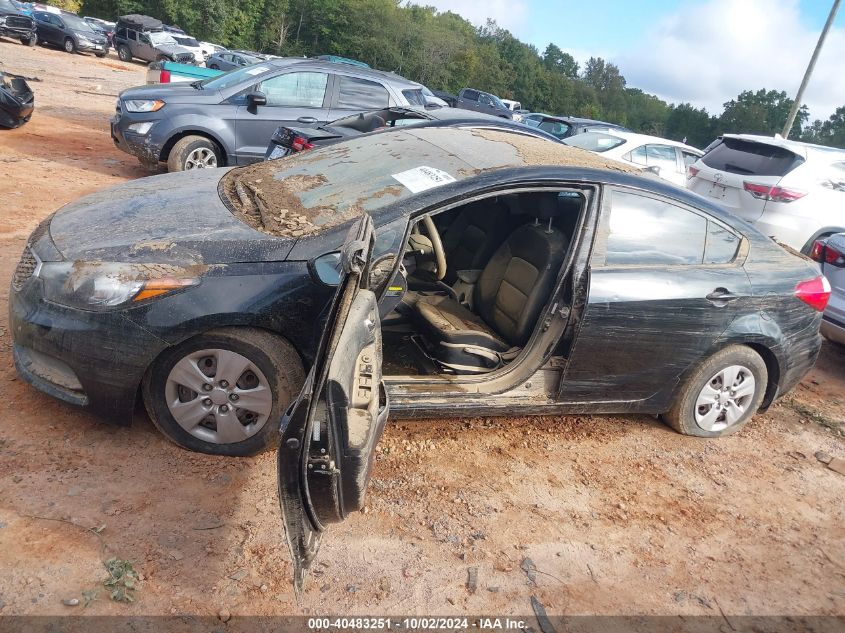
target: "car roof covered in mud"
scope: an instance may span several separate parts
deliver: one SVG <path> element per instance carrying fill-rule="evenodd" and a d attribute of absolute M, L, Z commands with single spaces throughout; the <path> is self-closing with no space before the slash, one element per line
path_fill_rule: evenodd
<path fill-rule="evenodd" d="M 545 166 L 612 172 L 620 174 L 639 174 L 640 170 L 583 150 L 508 131 L 417 128 L 361 136 L 329 147 L 231 170 L 221 178 L 218 189 L 221 198 L 234 214 L 254 228 L 277 237 L 306 238 L 348 223 L 365 213 L 376 215 L 378 211 L 442 187 L 447 188 L 495 170 Z M 608 179 L 594 173 L 596 181 Z"/>

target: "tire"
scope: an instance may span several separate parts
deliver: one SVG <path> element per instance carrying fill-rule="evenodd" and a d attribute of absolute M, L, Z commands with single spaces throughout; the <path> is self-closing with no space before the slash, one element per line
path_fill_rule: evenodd
<path fill-rule="evenodd" d="M 33 47 L 38 43 L 38 39 L 36 33 L 32 33 L 32 35 L 28 38 L 20 38 L 21 43 L 28 46 Z"/>
<path fill-rule="evenodd" d="M 156 61 L 159 62 L 174 61 L 169 57 L 165 55 L 159 55 L 156 57 Z"/>
<path fill-rule="evenodd" d="M 283 339 L 263 330 L 251 328 L 223 328 L 204 333 L 164 352 L 153 364 L 144 377 L 142 388 L 144 404 L 153 423 L 167 438 L 183 448 L 201 453 L 230 456 L 254 455 L 274 445 L 278 437 L 278 423 L 289 404 L 297 395 L 304 381 L 304 372 L 299 356 L 290 344 Z M 223 372 L 241 375 L 235 387 L 228 386 L 218 374 Z M 208 392 L 199 382 L 192 384 L 199 392 L 179 384 L 197 379 L 206 380 L 214 387 Z M 253 409 L 237 405 L 247 399 L 248 393 Z M 183 420 L 180 425 L 173 411 Z M 221 365 L 235 370 L 220 369 Z"/>
<path fill-rule="evenodd" d="M 167 160 L 168 170 L 172 172 L 194 169 L 211 168 L 222 166 L 222 153 L 216 143 L 205 137 L 194 135 L 188 135 L 176 142 L 170 152 Z"/>
<path fill-rule="evenodd" d="M 219 67 L 215 64 L 211 64 L 213 65 L 209 66 L 210 69 L 219 70 Z"/>
<path fill-rule="evenodd" d="M 76 44 L 72 38 L 66 38 L 63 47 L 66 53 L 75 54 L 77 49 Z"/>
<path fill-rule="evenodd" d="M 95 53 L 95 56 L 102 59 L 106 57 L 108 53 L 106 52 L 102 52 L 104 53 Z"/>
<path fill-rule="evenodd" d="M 128 62 L 132 62 L 132 55 L 130 49 L 125 45 L 118 45 L 117 50 L 118 56 L 121 61 Z"/>
<path fill-rule="evenodd" d="M 672 408 L 661 417 L 667 425 L 682 434 L 708 438 L 730 435 L 741 429 L 756 412 L 762 403 L 768 383 L 768 372 L 765 362 L 759 354 L 749 347 L 736 345 L 718 351 L 703 362 L 679 389 Z M 721 391 L 722 387 L 730 389 L 725 383 L 734 376 L 735 391 Z"/>

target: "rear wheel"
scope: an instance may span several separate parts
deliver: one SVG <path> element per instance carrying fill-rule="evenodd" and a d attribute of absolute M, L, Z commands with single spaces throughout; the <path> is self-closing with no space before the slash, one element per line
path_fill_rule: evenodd
<path fill-rule="evenodd" d="M 117 50 L 118 56 L 120 60 L 126 62 L 130 62 L 132 59 L 131 51 L 127 46 L 123 45 L 118 45 Z"/>
<path fill-rule="evenodd" d="M 96 57 L 101 58 L 105 58 L 107 55 L 107 51 L 105 52 L 101 52 L 95 53 Z"/>
<path fill-rule="evenodd" d="M 76 44 L 72 38 L 66 38 L 64 42 L 64 49 L 67 53 L 71 53 L 71 54 L 76 52 Z"/>
<path fill-rule="evenodd" d="M 189 135 L 177 141 L 171 150 L 167 160 L 168 168 L 171 172 L 194 169 L 215 168 L 222 165 L 222 152 L 214 142 L 204 137 L 195 135 Z"/>
<path fill-rule="evenodd" d="M 219 70 L 219 67 L 215 64 L 213 64 L 209 66 L 210 69 Z"/>
<path fill-rule="evenodd" d="M 225 328 L 205 333 L 163 353 L 146 374 L 142 387 L 144 403 L 155 426 L 169 439 L 183 448 L 209 454 L 244 456 L 258 453 L 271 445 L 277 438 L 278 424 L 285 409 L 298 392 L 304 380 L 304 372 L 298 355 L 286 341 L 265 331 L 251 328 Z"/>
<path fill-rule="evenodd" d="M 698 367 L 680 389 L 672 408 L 661 417 L 671 427 L 682 434 L 704 437 L 718 437 L 731 434 L 741 429 L 760 407 L 768 384 L 768 374 L 765 362 L 754 350 L 745 346 L 732 346 L 715 353 Z"/>

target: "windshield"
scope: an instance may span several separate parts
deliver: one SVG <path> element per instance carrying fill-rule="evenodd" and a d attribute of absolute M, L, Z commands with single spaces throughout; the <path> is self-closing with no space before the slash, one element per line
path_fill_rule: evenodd
<path fill-rule="evenodd" d="M 76 15 L 67 14 L 60 16 L 68 28 L 78 31 L 94 32 L 93 28 L 85 21 Z"/>
<path fill-rule="evenodd" d="M 13 13 L 19 10 L 8 0 L 0 0 L 0 9 Z"/>
<path fill-rule="evenodd" d="M 199 43 L 196 39 L 189 37 L 184 37 L 176 36 L 174 38 L 178 44 L 188 47 L 199 47 Z"/>
<path fill-rule="evenodd" d="M 148 35 L 152 44 L 156 45 L 173 44 L 177 44 L 177 43 L 172 36 L 166 33 L 162 32 L 150 32 L 146 35 Z"/>
<path fill-rule="evenodd" d="M 251 78 L 262 74 L 271 69 L 269 65 L 252 65 L 246 67 L 235 69 L 227 72 L 219 76 L 207 79 L 196 83 L 195 85 L 203 89 L 216 90 L 224 90 Z"/>
<path fill-rule="evenodd" d="M 626 140 L 616 136 L 599 132 L 585 132 L 562 140 L 565 144 L 595 152 L 604 152 L 624 144 Z"/>

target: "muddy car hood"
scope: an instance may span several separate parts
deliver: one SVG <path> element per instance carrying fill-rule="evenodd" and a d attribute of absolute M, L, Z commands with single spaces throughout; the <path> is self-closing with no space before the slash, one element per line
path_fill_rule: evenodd
<path fill-rule="evenodd" d="M 60 209 L 52 219 L 49 231 L 52 242 L 65 260 L 169 263 L 183 265 L 285 260 L 294 243 L 294 239 L 271 236 L 253 229 L 234 216 L 221 200 L 217 189 L 219 180 L 228 169 L 183 172 L 149 177 L 110 188 L 82 198 Z"/>
<path fill-rule="evenodd" d="M 175 82 L 173 83 L 157 84 L 130 88 L 123 91 L 119 95 L 121 99 L 160 99 L 171 102 L 206 100 L 212 102 L 219 102 L 220 98 L 218 91 L 196 89 L 188 82 Z M 162 109 L 159 113 L 166 113 L 166 109 Z"/>

